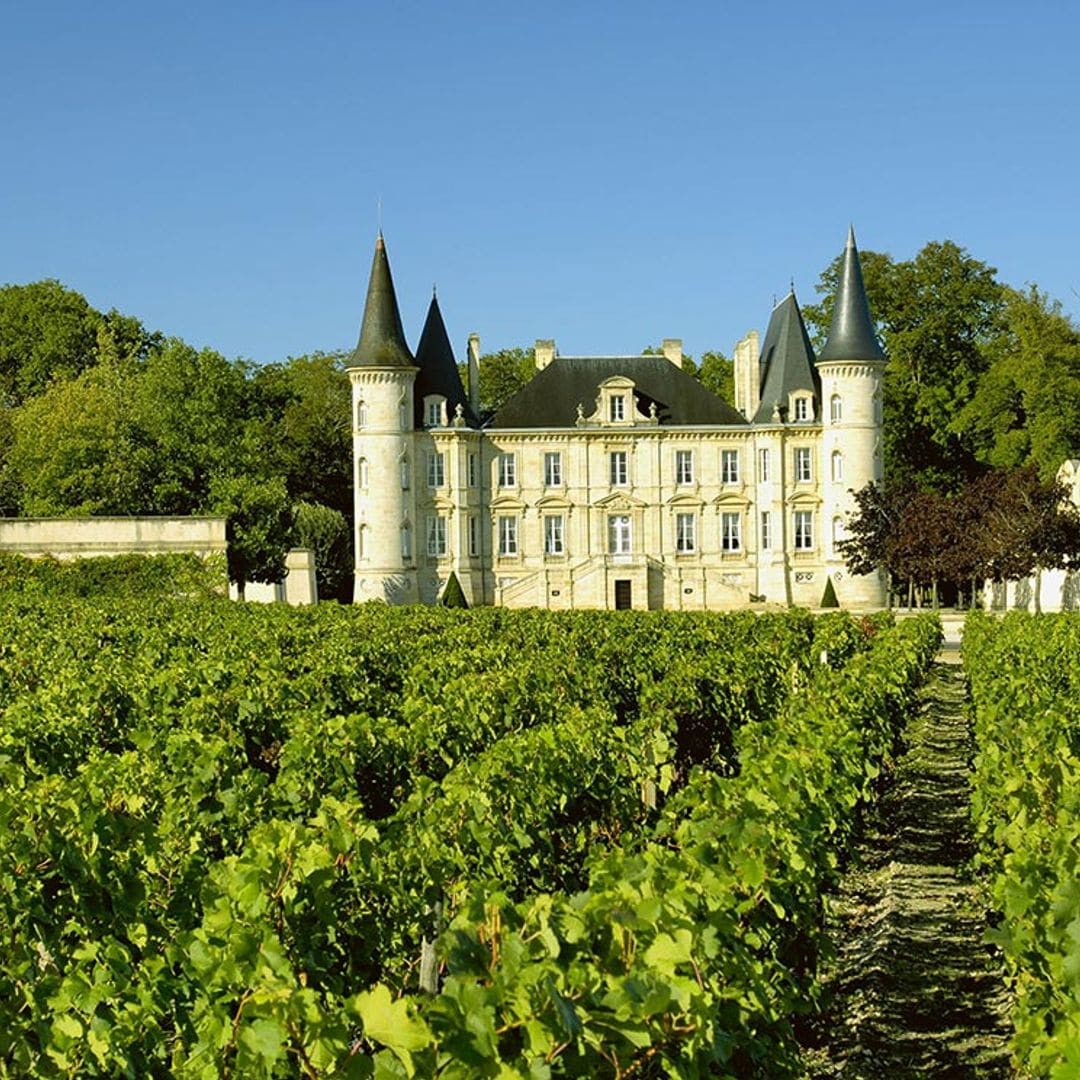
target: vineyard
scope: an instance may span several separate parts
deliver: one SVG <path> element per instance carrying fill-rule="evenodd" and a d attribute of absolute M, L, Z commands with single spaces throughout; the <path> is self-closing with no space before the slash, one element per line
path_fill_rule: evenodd
<path fill-rule="evenodd" d="M 777 1075 L 797 1071 L 796 1016 L 814 1010 L 822 901 L 941 635 L 936 621 L 766 615 L 270 608 L 213 601 L 56 601 L 4 600 L 0 675 L 0 1075 L 356 1076 Z"/>
<path fill-rule="evenodd" d="M 991 935 L 1004 951 L 1015 1000 L 1014 1057 L 1026 1074 L 1063 1078 L 1080 1076 L 1080 620 L 1074 615 L 1032 616 L 1016 613 L 1000 621 L 984 617 L 967 619 L 964 641 L 964 661 L 971 686 L 977 746 L 972 804 L 982 866 L 990 876 L 992 901 L 1001 921 Z"/>

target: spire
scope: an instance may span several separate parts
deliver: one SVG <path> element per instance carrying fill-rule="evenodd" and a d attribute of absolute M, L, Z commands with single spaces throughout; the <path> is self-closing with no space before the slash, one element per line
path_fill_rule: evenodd
<path fill-rule="evenodd" d="M 420 370 L 416 379 L 414 395 L 417 427 L 422 426 L 423 400 L 426 395 L 438 394 L 446 398 L 448 419 L 454 419 L 457 404 L 462 406 L 464 419 L 471 428 L 479 425 L 473 413 L 463 386 L 438 302 L 433 289 L 433 294 L 416 352 L 416 363 Z"/>
<path fill-rule="evenodd" d="M 786 409 L 790 393 L 803 389 L 816 398 L 818 394 L 818 384 L 814 364 L 814 353 L 793 290 L 774 308 L 761 349 L 762 384 L 759 407 L 753 418 L 754 423 L 771 422 L 774 404 Z"/>
<path fill-rule="evenodd" d="M 384 240 L 380 229 L 376 242 L 362 324 L 358 343 L 349 360 L 350 367 L 408 367 L 415 363 L 405 340 Z"/>
<path fill-rule="evenodd" d="M 849 226 L 849 230 L 839 277 L 832 322 L 826 343 L 819 357 L 819 362 L 852 360 L 873 361 L 885 361 L 886 357 L 876 337 L 864 286 L 853 226 Z"/>

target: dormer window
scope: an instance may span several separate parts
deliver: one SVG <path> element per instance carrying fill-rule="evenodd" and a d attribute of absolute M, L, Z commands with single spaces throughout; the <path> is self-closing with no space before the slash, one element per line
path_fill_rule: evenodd
<path fill-rule="evenodd" d="M 625 415 L 626 399 L 624 394 L 613 394 L 610 399 L 610 420 L 613 422 L 621 422 L 625 420 Z"/>
<path fill-rule="evenodd" d="M 441 396 L 432 395 L 424 397 L 424 407 L 425 427 L 441 427 L 446 425 L 446 399 Z"/>
<path fill-rule="evenodd" d="M 810 399 L 804 396 L 799 396 L 794 399 L 794 420 L 797 422 L 805 422 L 810 420 Z"/>

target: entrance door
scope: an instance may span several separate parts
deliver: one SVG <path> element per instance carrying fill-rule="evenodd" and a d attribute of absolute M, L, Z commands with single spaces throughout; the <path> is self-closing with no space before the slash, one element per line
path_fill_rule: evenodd
<path fill-rule="evenodd" d="M 632 608 L 632 582 L 628 579 L 616 579 L 614 582 L 615 604 L 615 610 L 626 610 Z"/>

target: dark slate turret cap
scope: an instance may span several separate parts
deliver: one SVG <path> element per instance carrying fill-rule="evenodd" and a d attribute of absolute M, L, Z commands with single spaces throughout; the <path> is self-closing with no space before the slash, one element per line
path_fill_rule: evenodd
<path fill-rule="evenodd" d="M 471 409 L 460 376 L 436 296 L 433 295 L 416 352 L 416 362 L 420 370 L 416 379 L 414 394 L 416 427 L 423 427 L 423 400 L 426 395 L 440 395 L 446 398 L 448 422 L 454 420 L 457 404 L 462 405 L 463 418 L 469 427 L 479 427 L 478 422 Z"/>
<path fill-rule="evenodd" d="M 812 346 L 795 296 L 793 291 L 773 309 L 761 350 L 762 385 L 759 407 L 753 418 L 754 424 L 771 422 L 774 405 L 779 405 L 786 410 L 790 393 L 803 389 L 818 398 L 819 392 Z"/>
<path fill-rule="evenodd" d="M 380 230 L 376 242 L 362 324 L 358 344 L 349 359 L 348 367 L 414 367 L 414 360 L 405 339 L 384 240 Z"/>
<path fill-rule="evenodd" d="M 817 362 L 856 360 L 869 361 L 885 361 L 886 357 L 875 334 L 865 290 L 853 227 L 849 227 L 849 231 L 838 283 L 834 312 L 827 340 Z"/>

